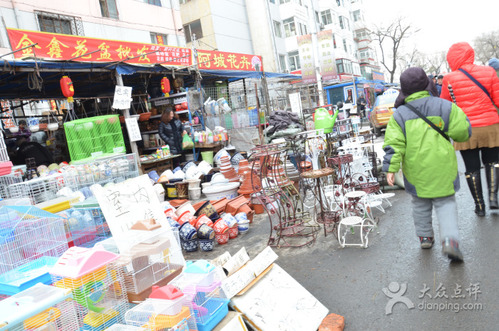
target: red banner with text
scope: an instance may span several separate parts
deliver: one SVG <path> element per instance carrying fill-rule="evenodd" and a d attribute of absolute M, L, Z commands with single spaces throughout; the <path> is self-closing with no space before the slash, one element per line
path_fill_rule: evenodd
<path fill-rule="evenodd" d="M 229 70 L 252 71 L 263 71 L 263 65 L 261 56 L 217 51 L 197 50 L 198 67 L 199 69 L 216 70 Z"/>
<path fill-rule="evenodd" d="M 122 62 L 133 64 L 163 64 L 169 66 L 188 66 L 192 65 L 191 49 L 183 47 L 169 46 L 145 43 L 130 42 L 101 39 L 70 35 L 14 29 L 7 29 L 12 50 L 14 51 L 33 44 L 37 44 L 35 46 L 26 48 L 21 51 L 14 53 L 15 58 L 22 58 L 35 57 L 54 60 L 68 60 L 72 59 L 76 61 L 87 62 Z"/>

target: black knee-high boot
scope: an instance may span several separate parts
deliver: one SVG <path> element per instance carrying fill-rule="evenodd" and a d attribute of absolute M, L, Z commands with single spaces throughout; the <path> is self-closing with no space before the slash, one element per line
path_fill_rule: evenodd
<path fill-rule="evenodd" d="M 489 163 L 485 165 L 486 176 L 488 188 L 489 202 L 490 209 L 499 209 L 498 200 L 498 186 L 499 182 L 497 177 L 498 173 L 498 168 L 499 164 Z"/>
<path fill-rule="evenodd" d="M 479 216 L 485 216 L 485 206 L 482 191 L 481 179 L 480 170 L 470 173 L 464 173 L 471 193 L 475 202 L 475 213 Z"/>

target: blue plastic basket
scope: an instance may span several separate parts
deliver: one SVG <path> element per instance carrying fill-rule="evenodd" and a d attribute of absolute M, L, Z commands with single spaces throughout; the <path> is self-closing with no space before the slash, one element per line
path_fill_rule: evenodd
<path fill-rule="evenodd" d="M 48 285 L 52 284 L 52 280 L 48 270 L 55 265 L 58 259 L 57 257 L 51 257 L 45 256 L 0 275 L 0 294 L 9 295 L 14 295 L 33 286 L 38 283 L 42 283 Z"/>

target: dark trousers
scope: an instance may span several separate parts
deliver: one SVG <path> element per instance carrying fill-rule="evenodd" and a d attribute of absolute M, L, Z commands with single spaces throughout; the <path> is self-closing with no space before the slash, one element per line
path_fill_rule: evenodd
<path fill-rule="evenodd" d="M 495 147 L 493 148 L 480 148 L 468 150 L 464 150 L 460 151 L 466 168 L 466 172 L 469 173 L 479 171 L 481 167 L 481 162 L 485 164 L 492 163 L 499 163 L 499 147 Z M 480 163 L 480 153 L 481 151 L 481 161 Z"/>

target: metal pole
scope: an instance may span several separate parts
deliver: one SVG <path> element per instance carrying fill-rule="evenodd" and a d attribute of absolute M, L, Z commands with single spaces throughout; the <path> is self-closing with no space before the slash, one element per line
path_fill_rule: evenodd
<path fill-rule="evenodd" d="M 312 47 L 314 59 L 314 63 L 317 83 L 318 95 L 318 100 L 319 106 L 325 105 L 324 100 L 323 91 L 322 78 L 320 70 L 319 59 L 318 45 L 317 36 L 317 24 L 314 18 L 314 13 L 312 0 L 308 0 L 308 12 L 309 26 L 311 27 Z"/>
<path fill-rule="evenodd" d="M 137 146 L 136 142 L 132 141 L 131 140 L 130 136 L 129 135 L 130 144 L 132 152 L 132 153 L 136 154 L 137 158 L 138 164 L 139 169 L 141 169 L 140 164 L 140 155 L 139 155 Z M 117 71 L 115 71 L 115 75 L 117 84 L 119 86 L 124 86 L 122 77 L 121 76 Z M 123 110 L 123 114 L 125 119 L 130 117 L 130 109 L 128 108 Z"/>

